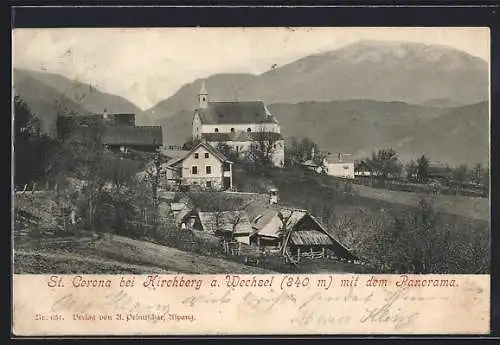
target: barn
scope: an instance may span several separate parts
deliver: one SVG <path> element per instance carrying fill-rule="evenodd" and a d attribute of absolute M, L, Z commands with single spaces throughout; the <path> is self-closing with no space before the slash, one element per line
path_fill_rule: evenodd
<path fill-rule="evenodd" d="M 282 208 L 277 211 L 269 209 L 267 213 L 258 216 L 253 220 L 252 225 L 254 230 L 249 240 L 250 244 L 265 249 L 275 250 L 280 249 L 284 242 L 288 253 L 293 256 L 333 256 L 348 260 L 357 260 L 356 256 L 330 234 L 312 214 L 305 210 Z"/>

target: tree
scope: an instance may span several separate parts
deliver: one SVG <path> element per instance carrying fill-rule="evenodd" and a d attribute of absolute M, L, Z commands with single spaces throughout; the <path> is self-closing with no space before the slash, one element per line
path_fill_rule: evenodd
<path fill-rule="evenodd" d="M 425 155 L 422 155 L 417 161 L 417 166 L 416 170 L 417 176 L 417 181 L 421 183 L 425 183 L 428 181 L 429 175 L 429 161 Z"/>
<path fill-rule="evenodd" d="M 230 146 L 226 143 L 225 142 L 221 142 L 217 144 L 216 149 L 232 162 L 238 162 L 240 158 L 239 154 Z"/>
<path fill-rule="evenodd" d="M 486 196 L 490 195 L 489 194 L 489 190 L 490 186 L 489 187 L 490 181 L 490 177 L 489 168 L 487 167 L 485 167 L 482 172 L 481 179 L 481 183 L 483 191 L 483 195 Z"/>
<path fill-rule="evenodd" d="M 50 153 L 53 149 L 55 145 L 55 141 L 47 135 L 43 134 L 40 128 L 40 121 L 32 112 L 28 105 L 17 94 L 14 98 L 13 110 L 14 114 L 14 165 L 15 169 L 14 180 L 16 187 L 20 187 L 24 185 L 41 181 L 46 180 L 46 176 L 45 171 L 50 159 Z"/>
<path fill-rule="evenodd" d="M 456 195 L 459 195 L 467 178 L 468 174 L 468 170 L 467 165 L 463 164 L 453 170 L 453 178 L 456 184 Z"/>
<path fill-rule="evenodd" d="M 83 191 L 87 201 L 87 215 L 86 220 L 92 231 L 96 231 L 98 223 L 97 215 L 100 209 L 104 188 L 107 181 L 104 172 L 107 163 L 105 159 L 104 148 L 102 142 L 102 137 L 104 129 L 102 121 L 98 120 L 96 122 L 88 125 L 88 127 L 83 127 L 79 129 L 67 144 L 67 148 L 66 152 L 74 162 L 73 171 L 76 177 L 85 182 L 85 186 Z"/>
<path fill-rule="evenodd" d="M 471 178 L 472 182 L 479 185 L 481 182 L 483 173 L 483 169 L 481 165 L 482 164 L 478 164 L 476 165 L 475 165 L 471 172 Z"/>
<path fill-rule="evenodd" d="M 160 187 L 161 183 L 161 179 L 163 172 L 162 163 L 164 163 L 161 153 L 158 150 L 154 155 L 152 160 L 148 166 L 145 171 L 147 179 L 151 187 L 151 197 L 154 217 L 153 221 L 153 225 L 155 233 L 158 227 L 158 210 L 159 206 L 158 191 Z"/>
<path fill-rule="evenodd" d="M 287 248 L 290 237 L 291 237 L 292 229 L 290 226 L 290 220 L 294 213 L 293 209 L 288 211 L 289 212 L 283 213 L 282 211 L 278 212 L 278 217 L 280 220 L 282 224 L 280 231 L 280 236 L 282 241 L 281 244 L 281 252 L 283 256 L 288 256 Z"/>
<path fill-rule="evenodd" d="M 260 168 L 272 166 L 273 162 L 273 155 L 276 149 L 278 137 L 275 133 L 271 132 L 267 132 L 264 128 L 260 128 L 255 134 L 254 139 L 250 146 L 250 149 L 246 153 L 246 160 L 252 164 L 257 170 Z"/>
<path fill-rule="evenodd" d="M 418 176 L 417 171 L 418 173 L 418 165 L 412 160 L 408 163 L 407 163 L 405 167 L 406 177 L 408 181 L 413 181 L 416 176 Z"/>
<path fill-rule="evenodd" d="M 189 137 L 184 143 L 182 147 L 183 150 L 187 150 L 188 151 L 192 149 L 197 145 L 200 143 L 200 139 L 196 138 Z"/>
<path fill-rule="evenodd" d="M 376 152 L 372 152 L 372 156 L 371 159 L 368 159 L 368 163 L 373 167 L 375 173 L 385 179 L 389 177 L 399 176 L 401 172 L 402 168 L 401 164 L 397 156 L 396 151 L 391 148 L 387 149 L 381 149 Z"/>
<path fill-rule="evenodd" d="M 299 165 L 303 163 L 308 160 L 312 160 L 323 172 L 325 170 L 324 161 L 326 157 L 325 154 L 320 151 L 319 146 L 310 139 L 305 137 L 299 139 L 295 137 L 291 137 L 288 144 L 286 148 L 286 165 L 289 166 Z"/>

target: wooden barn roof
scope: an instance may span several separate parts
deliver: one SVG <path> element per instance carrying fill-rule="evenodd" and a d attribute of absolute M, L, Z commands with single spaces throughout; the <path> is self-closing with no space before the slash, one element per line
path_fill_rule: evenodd
<path fill-rule="evenodd" d="M 329 236 L 325 233 L 318 230 L 310 230 L 292 231 L 290 240 L 296 245 L 334 245 L 334 240 Z"/>

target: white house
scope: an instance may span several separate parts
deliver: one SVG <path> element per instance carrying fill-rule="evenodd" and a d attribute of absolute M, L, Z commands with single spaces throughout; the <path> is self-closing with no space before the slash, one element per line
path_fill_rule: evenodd
<path fill-rule="evenodd" d="M 203 83 L 198 96 L 198 106 L 194 111 L 192 127 L 192 133 L 193 139 L 202 139 L 214 147 L 221 143 L 225 143 L 231 147 L 237 152 L 243 154 L 249 150 L 252 144 L 261 143 L 272 146 L 271 153 L 271 160 L 275 166 L 283 167 L 284 161 L 284 140 L 281 134 L 279 122 L 269 111 L 262 101 L 226 102 L 217 102 L 209 101 L 209 96 L 204 83 Z"/>
<path fill-rule="evenodd" d="M 181 186 L 199 186 L 203 189 L 219 190 L 223 190 L 232 188 L 232 162 L 227 159 L 223 154 L 205 142 L 201 142 L 186 154 L 181 157 L 172 160 L 163 165 L 166 175 L 167 184 Z"/>
<path fill-rule="evenodd" d="M 325 159 L 325 168 L 327 174 L 333 176 L 350 179 L 354 179 L 355 175 L 354 170 L 354 162 L 352 154 L 346 154 L 340 153 L 337 155 L 328 154 Z"/>

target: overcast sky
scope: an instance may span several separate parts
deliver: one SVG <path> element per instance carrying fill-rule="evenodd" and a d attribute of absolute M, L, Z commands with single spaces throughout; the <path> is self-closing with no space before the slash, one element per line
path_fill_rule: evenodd
<path fill-rule="evenodd" d="M 489 30 L 485 28 L 320 28 L 168 28 L 92 29 L 73 28 L 69 29 L 15 29 L 13 39 L 13 67 L 57 73 L 86 83 L 90 82 L 100 90 L 122 96 L 144 109 L 170 96 L 186 83 L 217 73 L 226 72 L 261 73 L 267 70 L 274 64 L 282 65 L 304 56 L 336 49 L 363 39 L 408 41 L 452 46 L 488 61 L 490 54 Z"/>

